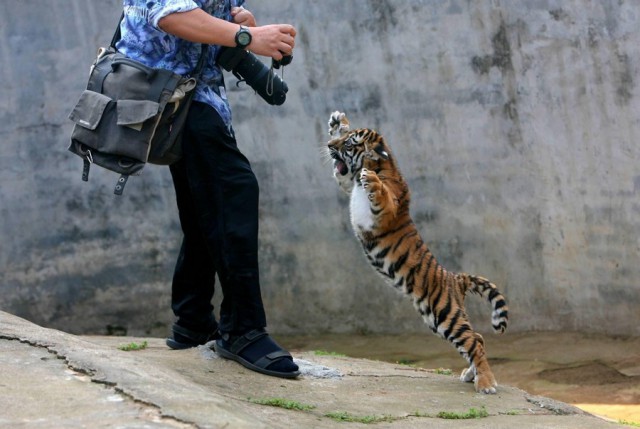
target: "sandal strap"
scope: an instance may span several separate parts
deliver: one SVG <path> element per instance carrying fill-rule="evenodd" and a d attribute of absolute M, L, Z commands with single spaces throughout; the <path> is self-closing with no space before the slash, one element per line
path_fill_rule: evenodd
<path fill-rule="evenodd" d="M 254 329 L 237 338 L 233 343 L 230 348 L 230 352 L 234 354 L 239 355 L 243 349 L 256 342 L 261 338 L 269 335 L 265 330 L 261 329 Z"/>
<path fill-rule="evenodd" d="M 269 365 L 278 360 L 285 358 L 292 358 L 289 352 L 283 350 L 279 350 L 268 354 L 257 360 L 254 364 L 255 365 L 263 369 L 267 369 Z"/>

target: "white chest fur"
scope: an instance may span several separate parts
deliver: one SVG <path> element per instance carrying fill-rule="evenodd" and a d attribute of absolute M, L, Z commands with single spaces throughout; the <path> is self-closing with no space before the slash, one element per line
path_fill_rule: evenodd
<path fill-rule="evenodd" d="M 371 231 L 375 223 L 375 220 L 370 208 L 370 202 L 367 193 L 363 187 L 355 185 L 351 191 L 350 208 L 351 223 L 356 234 L 362 231 Z"/>

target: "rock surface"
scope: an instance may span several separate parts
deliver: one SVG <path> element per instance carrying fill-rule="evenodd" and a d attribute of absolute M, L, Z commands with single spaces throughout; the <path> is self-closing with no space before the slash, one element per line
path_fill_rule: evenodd
<path fill-rule="evenodd" d="M 0 311 L 0 365 L 2 369 L 0 426 L 38 428 L 81 427 L 174 428 L 320 428 L 345 427 L 340 419 L 356 420 L 346 427 L 360 427 L 366 419 L 376 419 L 378 428 L 458 428 L 612 428 L 620 426 L 589 415 L 572 406 L 507 386 L 501 386 L 497 395 L 482 395 L 474 393 L 472 385 L 460 383 L 456 377 L 400 365 L 335 356 L 317 356 L 309 352 L 294 354 L 304 374 L 297 380 L 286 380 L 264 376 L 247 370 L 233 362 L 221 359 L 206 346 L 184 351 L 169 351 L 162 339 L 123 337 L 81 337 L 42 327 Z M 459 416 L 474 409 L 488 416 L 461 421 L 437 417 L 444 412 Z M 297 410 L 260 404 L 279 398 L 310 409 Z M 122 351 L 119 346 L 147 341 L 147 347 L 137 351 Z"/>

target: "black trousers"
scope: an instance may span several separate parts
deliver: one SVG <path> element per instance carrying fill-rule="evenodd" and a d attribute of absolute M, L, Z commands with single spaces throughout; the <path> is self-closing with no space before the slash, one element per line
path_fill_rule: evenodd
<path fill-rule="evenodd" d="M 183 143 L 183 158 L 170 167 L 173 179 L 182 230 L 184 235 L 174 274 L 172 288 L 172 310 L 178 319 L 177 323 L 190 329 L 206 332 L 215 326 L 212 301 L 216 274 L 222 288 L 223 298 L 221 305 L 219 327 L 222 332 L 240 333 L 267 325 L 261 296 L 258 263 L 258 211 L 259 189 L 257 180 L 246 157 L 238 149 L 235 138 L 230 134 L 215 109 L 205 103 L 193 102 L 186 122 Z"/>

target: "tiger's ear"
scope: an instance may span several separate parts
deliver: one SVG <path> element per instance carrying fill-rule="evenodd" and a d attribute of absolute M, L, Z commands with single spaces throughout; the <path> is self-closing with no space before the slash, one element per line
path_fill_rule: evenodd
<path fill-rule="evenodd" d="M 389 153 L 385 149 L 384 145 L 384 141 L 381 136 L 380 138 L 373 139 L 369 141 L 365 141 L 365 146 L 366 156 L 371 159 L 378 159 L 389 160 Z"/>
<path fill-rule="evenodd" d="M 384 149 L 383 145 L 380 143 L 374 147 L 374 150 L 382 159 L 387 160 L 389 159 L 389 154 Z"/>

